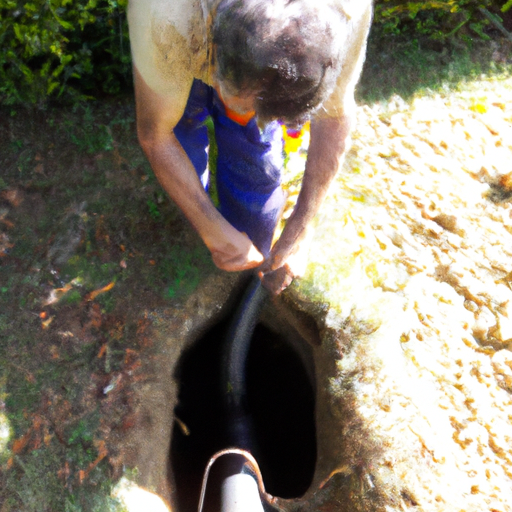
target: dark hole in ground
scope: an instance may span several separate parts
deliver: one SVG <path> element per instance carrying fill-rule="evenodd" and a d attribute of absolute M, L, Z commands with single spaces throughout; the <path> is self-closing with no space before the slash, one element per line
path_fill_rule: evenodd
<path fill-rule="evenodd" d="M 284 498 L 296 498 L 304 494 L 312 482 L 316 459 L 315 399 L 314 386 L 301 359 L 285 337 L 275 333 L 263 325 L 258 323 L 253 336 L 247 367 L 248 404 L 252 416 L 257 448 L 254 453 L 262 472 L 267 493 Z M 226 326 L 225 322 L 214 327 L 183 354 L 178 366 L 177 376 L 180 386 L 176 415 L 186 426 L 186 430 L 176 422 L 173 431 L 170 459 L 176 492 L 176 502 L 180 512 L 196 512 L 203 473 L 209 458 L 216 452 L 229 446 L 225 436 L 223 412 L 219 389 L 220 363 L 220 348 Z"/>

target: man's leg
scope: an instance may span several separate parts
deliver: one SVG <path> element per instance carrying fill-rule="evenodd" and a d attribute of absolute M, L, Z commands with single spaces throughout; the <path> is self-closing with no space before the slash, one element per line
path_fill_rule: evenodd
<path fill-rule="evenodd" d="M 246 233 L 260 251 L 266 258 L 270 251 L 274 230 L 282 212 L 285 197 L 281 188 L 281 171 L 283 164 L 281 126 L 276 122 L 270 123 L 261 133 L 254 118 L 246 126 L 242 126 L 228 118 L 220 101 L 215 96 L 212 114 L 215 125 L 215 135 L 218 148 L 217 169 L 217 188 L 220 204 L 220 212 L 238 230 Z"/>
<path fill-rule="evenodd" d="M 207 169 L 208 159 L 207 148 L 209 143 L 207 129 L 205 122 L 211 108 L 212 94 L 211 88 L 199 80 L 195 79 L 192 86 L 185 111 L 181 119 L 174 129 L 174 134 L 184 149 L 195 168 L 203 186 L 207 189 L 209 180 Z"/>

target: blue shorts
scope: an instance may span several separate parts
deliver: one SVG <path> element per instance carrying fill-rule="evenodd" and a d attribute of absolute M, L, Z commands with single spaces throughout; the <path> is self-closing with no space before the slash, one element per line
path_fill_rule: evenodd
<path fill-rule="evenodd" d="M 208 189 L 208 132 L 204 122 L 209 115 L 213 120 L 218 151 L 216 177 L 217 190 L 220 204 L 219 211 L 236 229 L 247 234 L 254 244 L 266 258 L 269 254 L 274 231 L 284 206 L 284 196 L 281 186 L 281 171 L 283 164 L 283 143 L 280 124 L 276 121 L 269 123 L 263 130 L 259 129 L 254 118 L 244 127 L 227 117 L 224 107 L 217 94 L 213 88 L 196 79 L 193 83 L 187 105 L 182 118 L 175 128 L 174 133 L 193 164 L 205 189 Z"/>

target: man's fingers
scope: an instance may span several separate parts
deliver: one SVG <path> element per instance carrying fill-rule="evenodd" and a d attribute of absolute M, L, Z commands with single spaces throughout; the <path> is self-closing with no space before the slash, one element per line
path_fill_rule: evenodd
<path fill-rule="evenodd" d="M 257 266 L 261 264 L 265 259 L 264 257 L 252 243 L 247 256 L 247 258 L 248 262 L 253 263 Z M 255 267 L 250 267 L 253 268 Z"/>
<path fill-rule="evenodd" d="M 217 267 L 223 270 L 232 272 L 250 269 L 257 267 L 264 261 L 264 257 L 256 248 L 252 243 L 246 253 L 228 254 L 217 251 L 212 253 L 212 259 Z"/>
<path fill-rule="evenodd" d="M 264 274 L 261 270 L 258 274 L 263 284 L 269 291 L 274 296 L 278 295 L 285 289 L 290 285 L 293 280 L 293 276 L 286 264 L 278 269 L 265 273 Z"/>

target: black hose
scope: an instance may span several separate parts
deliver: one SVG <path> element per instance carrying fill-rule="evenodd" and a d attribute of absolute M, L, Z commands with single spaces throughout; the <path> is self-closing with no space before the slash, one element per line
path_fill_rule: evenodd
<path fill-rule="evenodd" d="M 249 283 L 238 307 L 229 325 L 223 347 L 221 376 L 222 392 L 227 417 L 229 442 L 238 447 L 251 450 L 252 446 L 251 423 L 246 407 L 246 364 L 252 337 L 263 306 L 269 295 L 258 277 L 254 276 Z"/>
<path fill-rule="evenodd" d="M 227 440 L 231 448 L 217 453 L 210 459 L 204 475 L 198 512 L 203 512 L 203 505 L 207 494 L 206 490 L 210 468 L 217 459 L 219 460 L 221 477 L 220 512 L 245 512 L 249 510 L 256 512 L 263 512 L 268 509 L 268 504 L 276 502 L 274 498 L 265 492 L 259 467 L 251 452 L 254 448 L 254 437 L 252 433 L 252 421 L 246 406 L 246 369 L 248 355 L 254 331 L 264 304 L 269 295 L 262 285 L 260 279 L 253 275 L 229 325 L 222 345 L 221 394 L 225 411 Z M 262 505 L 266 502 L 267 506 Z"/>

